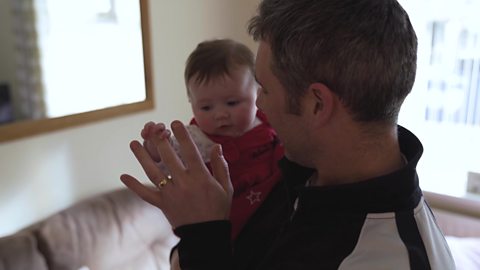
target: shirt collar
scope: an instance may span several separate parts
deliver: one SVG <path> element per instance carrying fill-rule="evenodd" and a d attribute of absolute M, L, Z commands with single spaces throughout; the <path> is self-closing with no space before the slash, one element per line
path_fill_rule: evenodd
<path fill-rule="evenodd" d="M 423 152 L 423 146 L 417 137 L 405 128 L 398 126 L 398 135 L 401 152 L 405 157 L 408 163 L 401 169 L 386 175 L 365 180 L 357 183 L 318 187 L 317 186 L 305 187 L 305 183 L 315 170 L 301 166 L 285 158 L 279 162 L 288 189 L 292 196 L 299 196 L 299 207 L 328 209 L 337 211 L 342 210 L 349 211 L 372 212 L 388 212 L 392 209 L 400 210 L 403 209 L 410 209 L 417 204 L 421 196 L 421 192 L 418 185 L 418 178 L 416 172 L 416 166 Z"/>

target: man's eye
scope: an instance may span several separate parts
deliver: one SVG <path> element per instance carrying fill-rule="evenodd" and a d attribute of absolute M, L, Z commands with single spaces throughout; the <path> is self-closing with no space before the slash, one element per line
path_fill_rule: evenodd
<path fill-rule="evenodd" d="M 207 111 L 211 110 L 211 106 L 202 106 L 200 109 L 203 111 Z"/>
<path fill-rule="evenodd" d="M 240 102 L 238 101 L 231 101 L 227 102 L 227 105 L 230 106 L 234 106 L 238 104 Z"/>

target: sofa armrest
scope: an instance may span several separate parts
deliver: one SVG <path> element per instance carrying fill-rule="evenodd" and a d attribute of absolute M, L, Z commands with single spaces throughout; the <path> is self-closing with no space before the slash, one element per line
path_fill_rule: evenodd
<path fill-rule="evenodd" d="M 472 199 L 459 198 L 441 194 L 425 191 L 424 192 L 424 196 L 427 202 L 430 206 L 436 217 L 437 223 L 445 235 L 460 237 L 480 237 L 480 201 L 470 200 Z"/>
<path fill-rule="evenodd" d="M 473 200 L 460 198 L 424 191 L 424 195 L 427 202 L 433 211 L 438 225 L 445 235 L 446 240 L 449 246 L 456 265 L 456 269 L 461 270 L 480 269 L 480 202 Z"/>
<path fill-rule="evenodd" d="M 34 236 L 31 233 L 26 232 L 22 233 L 18 233 L 10 236 L 0 238 L 0 270 L 23 270 L 27 269 L 32 270 L 48 270 L 44 257 L 37 249 L 37 242 Z"/>
<path fill-rule="evenodd" d="M 151 270 L 164 269 L 169 266 L 168 256 L 171 247 L 176 241 L 169 224 L 160 210 L 144 202 L 126 188 L 102 194 L 76 204 L 48 218 L 35 226 L 35 233 L 38 238 L 40 251 L 44 253 L 49 269 L 72 269 L 76 270 L 82 267 L 87 267 L 91 270 L 126 269 Z"/>

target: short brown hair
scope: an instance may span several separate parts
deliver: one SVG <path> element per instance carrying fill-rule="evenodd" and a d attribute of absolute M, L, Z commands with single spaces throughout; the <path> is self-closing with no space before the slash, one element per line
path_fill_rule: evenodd
<path fill-rule="evenodd" d="M 401 105 L 413 86 L 416 70 L 417 39 L 407 14 L 396 0 L 263 0 L 260 5 L 258 15 L 252 18 L 249 25 L 249 33 L 257 40 L 263 40 L 269 43 L 272 53 L 272 71 L 286 89 L 289 97 L 288 103 L 291 113 L 301 114 L 300 99 L 305 93 L 309 85 L 316 82 L 324 83 L 336 94 L 356 121 L 396 123 Z"/>
<path fill-rule="evenodd" d="M 246 66 L 254 75 L 254 54 L 248 47 L 243 44 L 230 39 L 217 39 L 213 40 L 210 40 L 199 43 L 193 52 L 189 56 L 187 60 L 184 74 L 186 85 L 190 79 L 196 76 L 195 80 L 199 83 L 208 83 L 210 79 L 220 76 L 229 75 L 232 70 L 233 69 L 240 66 Z"/>

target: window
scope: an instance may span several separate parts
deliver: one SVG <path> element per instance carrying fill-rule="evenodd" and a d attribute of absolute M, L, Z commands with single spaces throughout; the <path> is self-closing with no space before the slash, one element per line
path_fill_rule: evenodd
<path fill-rule="evenodd" d="M 417 78 L 411 94 L 406 100 L 399 117 L 399 123 L 411 130 L 419 137 L 426 149 L 418 167 L 422 189 L 462 197 L 466 196 L 477 197 L 467 192 L 467 181 L 469 173 L 480 173 L 480 17 L 476 13 L 480 8 L 480 0 L 451 0 L 431 1 L 399 0 L 408 12 L 417 34 L 419 44 Z"/>
<path fill-rule="evenodd" d="M 47 105 L 47 117 L 56 117 L 129 103 L 143 101 L 145 97 L 145 91 L 131 91 L 139 89 L 145 89 L 139 1 L 121 0 L 35 0 L 38 10 L 37 17 L 43 76 L 45 87 L 45 101 Z"/>

